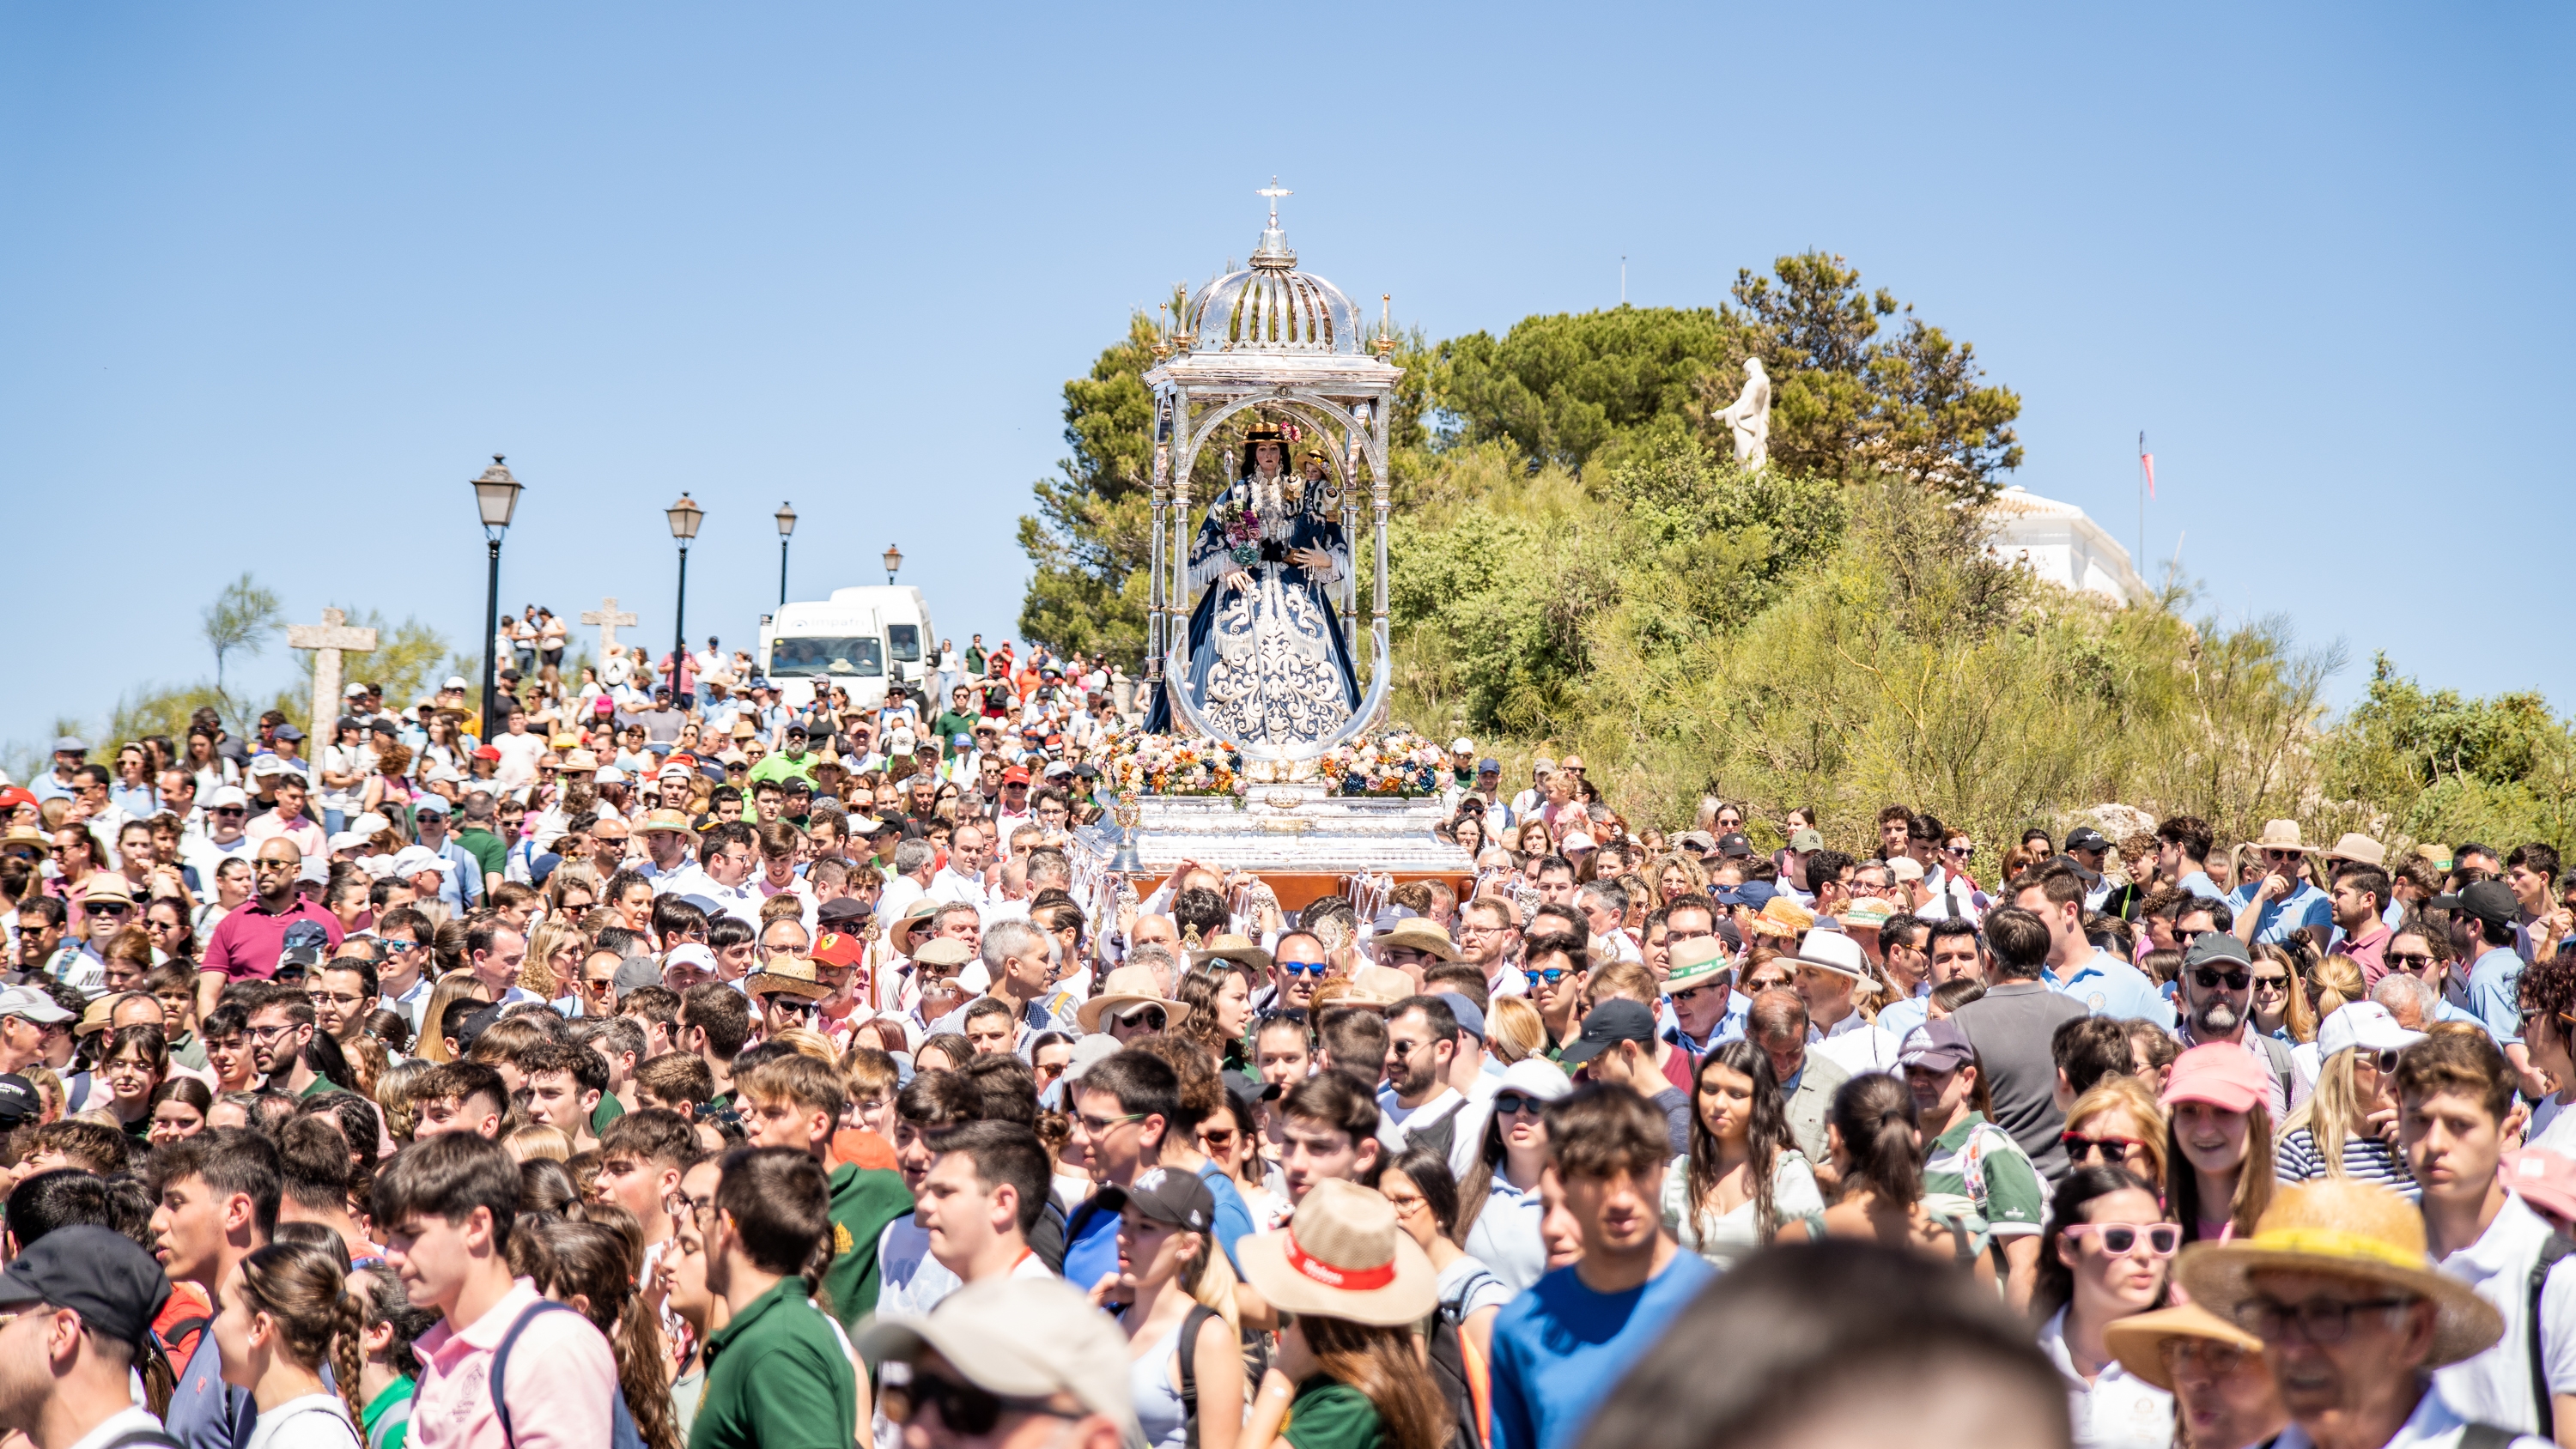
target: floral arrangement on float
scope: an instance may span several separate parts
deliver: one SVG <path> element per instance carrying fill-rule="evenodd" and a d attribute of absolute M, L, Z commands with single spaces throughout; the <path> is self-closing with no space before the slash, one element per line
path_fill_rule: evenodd
<path fill-rule="evenodd" d="M 1176 796 L 1241 795 L 1245 787 L 1240 771 L 1240 762 L 1228 744 L 1200 739 L 1130 732 L 1113 738 L 1101 766 L 1105 783 L 1114 792 L 1134 791 L 1140 794 Z"/>
<path fill-rule="evenodd" d="M 1440 744 L 1400 727 L 1332 749 L 1316 759 L 1268 764 L 1249 770 L 1230 742 L 1136 732 L 1113 737 L 1101 763 L 1103 785 L 1110 791 L 1165 796 L 1246 796 L 1254 783 L 1310 779 L 1324 783 L 1330 795 L 1343 797 L 1416 798 L 1439 793 L 1446 779 L 1447 756 Z"/>
<path fill-rule="evenodd" d="M 1447 754 L 1437 743 L 1399 726 L 1372 738 L 1366 737 L 1326 752 L 1315 762 L 1318 774 L 1331 785 L 1334 795 L 1412 798 L 1436 793 L 1441 789 Z"/>

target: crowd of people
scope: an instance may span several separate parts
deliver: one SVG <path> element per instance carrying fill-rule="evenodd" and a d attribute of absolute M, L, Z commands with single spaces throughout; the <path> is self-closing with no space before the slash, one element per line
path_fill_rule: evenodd
<path fill-rule="evenodd" d="M 2114 841 L 2092 825 L 2029 831 L 1988 868 L 1972 835 L 1903 805 L 1848 823 L 1710 799 L 1694 821 L 1631 827 L 1572 758 L 1538 760 L 1525 786 L 1456 740 L 1439 827 L 1473 869 L 1299 901 L 1221 861 L 1118 882 L 1073 833 L 1099 819 L 1098 761 L 1142 711 L 1114 670 L 1038 650 L 938 651 L 925 693 L 792 704 L 740 658 L 548 695 L 544 619 L 488 736 L 460 681 L 399 711 L 363 682 L 319 751 L 281 716 L 91 749 L 67 736 L 37 778 L 0 787 L 0 1128 L 10 1182 L 0 1234 L 0 1427 L 43 1449 L 685 1445 L 966 1449 L 1632 1449 L 1668 1445 L 2500 1446 L 2576 1439 L 2576 955 L 2576 890 L 2551 847 L 2312 845 L 2285 819 L 2238 843 L 2185 815 Z"/>

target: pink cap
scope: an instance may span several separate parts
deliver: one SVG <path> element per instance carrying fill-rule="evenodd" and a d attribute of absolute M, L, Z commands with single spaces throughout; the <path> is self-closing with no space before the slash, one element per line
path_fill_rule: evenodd
<path fill-rule="evenodd" d="M 2502 1185 L 2534 1206 L 2562 1219 L 2576 1219 L 2576 1162 L 2548 1150 L 2527 1150 L 2503 1154 L 2501 1168 Z"/>
<path fill-rule="evenodd" d="M 2181 1102 L 2202 1102 L 2230 1112 L 2243 1112 L 2268 1101 L 2273 1078 L 2242 1045 L 2219 1043 L 2197 1047 L 2181 1054 L 2174 1062 L 2161 1102 L 2169 1108 Z"/>

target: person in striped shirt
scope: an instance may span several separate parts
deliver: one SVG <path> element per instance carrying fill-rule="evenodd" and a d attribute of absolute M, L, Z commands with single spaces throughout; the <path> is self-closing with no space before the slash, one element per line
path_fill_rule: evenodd
<path fill-rule="evenodd" d="M 2421 1196 L 2397 1142 L 2398 1105 L 2393 1081 L 2397 1053 L 2425 1036 L 2406 1029 L 2376 1000 L 2347 1003 L 2320 1026 L 2318 1040 L 2322 1061 L 2316 1091 L 2288 1118 L 2276 1149 L 2276 1177 L 2283 1183 L 2307 1182 L 2327 1177 L 2343 1177 L 2387 1187 L 2416 1202 Z"/>

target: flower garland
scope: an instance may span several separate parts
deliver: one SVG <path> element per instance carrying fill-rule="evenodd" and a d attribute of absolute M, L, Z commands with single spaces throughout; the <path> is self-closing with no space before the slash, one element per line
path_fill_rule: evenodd
<path fill-rule="evenodd" d="M 1316 762 L 1319 771 L 1338 796 L 1371 796 L 1411 798 L 1438 793 L 1442 784 L 1447 753 L 1436 743 L 1398 725 L 1373 739 L 1364 738 L 1328 751 Z"/>
<path fill-rule="evenodd" d="M 1252 786 L 1239 753 L 1227 742 L 1128 731 L 1108 740 L 1101 764 L 1103 786 L 1111 793 L 1133 790 L 1142 795 L 1183 796 L 1245 796 Z M 1414 798 L 1438 794 L 1448 780 L 1447 755 L 1439 744 L 1398 725 L 1379 735 L 1339 746 L 1311 762 L 1312 777 L 1323 782 L 1332 796 Z"/>
<path fill-rule="evenodd" d="M 1104 782 L 1112 792 L 1131 790 L 1150 795 L 1238 795 L 1244 792 L 1238 761 L 1229 746 L 1204 740 L 1131 732 L 1114 737 L 1102 765 Z"/>

